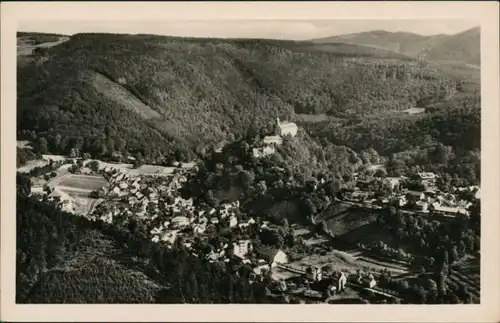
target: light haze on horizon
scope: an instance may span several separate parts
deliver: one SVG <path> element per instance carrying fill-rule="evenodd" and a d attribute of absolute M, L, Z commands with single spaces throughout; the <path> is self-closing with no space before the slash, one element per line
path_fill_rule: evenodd
<path fill-rule="evenodd" d="M 260 38 L 298 40 L 306 40 L 346 34 L 377 30 L 384 30 L 390 32 L 408 32 L 422 35 L 455 34 L 479 26 L 479 22 L 463 20 L 410 20 L 406 19 L 396 20 L 340 20 L 224 20 L 208 21 L 196 20 L 188 21 L 184 20 L 174 21 L 152 21 L 126 20 L 118 21 L 114 20 L 106 21 L 28 21 L 20 22 L 18 31 L 31 32 L 56 33 L 70 35 L 78 33 L 95 33 L 151 34 L 182 37 L 231 38 Z"/>

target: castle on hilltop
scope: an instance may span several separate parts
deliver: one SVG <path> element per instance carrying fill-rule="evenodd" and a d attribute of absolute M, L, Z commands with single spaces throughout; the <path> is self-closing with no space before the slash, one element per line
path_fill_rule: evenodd
<path fill-rule="evenodd" d="M 269 136 L 265 136 L 262 141 L 265 147 L 257 148 L 253 148 L 253 155 L 256 157 L 261 157 L 273 154 L 275 150 L 273 146 L 277 146 L 282 145 L 283 141 L 282 137 L 285 136 L 290 135 L 291 137 L 295 137 L 297 133 L 298 129 L 297 125 L 292 122 L 280 122 L 279 116 L 276 119 L 276 130 L 279 130 L 279 134 Z"/>
<path fill-rule="evenodd" d="M 292 122 L 280 122 L 280 120 L 278 116 L 276 120 L 277 121 L 277 125 L 280 130 L 280 135 L 282 136 L 291 135 L 293 138 L 297 133 L 298 128 L 296 124 Z"/>

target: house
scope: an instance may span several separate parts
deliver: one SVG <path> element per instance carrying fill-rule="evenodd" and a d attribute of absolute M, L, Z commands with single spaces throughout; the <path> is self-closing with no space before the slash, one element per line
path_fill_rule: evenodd
<path fill-rule="evenodd" d="M 153 235 L 159 235 L 161 233 L 161 229 L 160 227 L 156 227 L 154 228 L 149 232 Z"/>
<path fill-rule="evenodd" d="M 282 250 L 273 248 L 271 247 L 265 247 L 263 246 L 256 250 L 257 254 L 267 261 L 271 268 L 275 267 L 279 264 L 285 264 L 289 262 L 288 256 Z"/>
<path fill-rule="evenodd" d="M 418 172 L 417 174 L 417 178 L 420 182 L 421 184 L 433 186 L 435 184 L 437 177 L 437 175 L 431 172 Z"/>
<path fill-rule="evenodd" d="M 407 197 L 406 199 L 406 195 L 401 195 L 396 198 L 396 205 L 400 207 L 401 207 L 407 204 L 408 202 Z"/>
<path fill-rule="evenodd" d="M 306 273 L 306 277 L 309 279 L 314 281 L 318 281 L 322 280 L 322 271 L 321 267 L 315 266 L 311 266 L 307 268 Z"/>
<path fill-rule="evenodd" d="M 207 260 L 209 260 L 209 262 L 214 262 L 218 260 L 225 255 L 225 250 L 219 251 L 214 251 L 212 250 L 206 257 Z"/>
<path fill-rule="evenodd" d="M 127 189 L 128 188 L 128 184 L 124 182 L 122 182 L 119 184 L 119 188 L 123 190 L 123 189 Z"/>
<path fill-rule="evenodd" d="M 275 148 L 270 146 L 266 146 L 262 148 L 254 148 L 252 149 L 253 155 L 254 157 L 258 158 L 267 156 L 275 153 Z"/>
<path fill-rule="evenodd" d="M 371 288 L 375 287 L 377 283 L 375 279 L 374 278 L 373 274 L 368 274 L 370 275 L 366 276 L 360 274 L 358 277 L 358 283 L 359 283 L 367 287 L 367 288 Z"/>
<path fill-rule="evenodd" d="M 402 177 L 387 177 L 386 180 L 389 184 L 392 190 L 398 190 L 400 187 L 400 183 L 406 178 L 401 176 Z"/>
<path fill-rule="evenodd" d="M 53 200 L 57 200 L 61 202 L 70 201 L 71 201 L 71 197 L 66 193 L 57 187 L 49 194 L 49 199 Z"/>
<path fill-rule="evenodd" d="M 253 250 L 253 246 L 250 240 L 241 240 L 233 244 L 233 254 L 238 257 L 242 259 L 245 259 L 248 254 L 249 253 Z"/>
<path fill-rule="evenodd" d="M 163 235 L 161 239 L 163 241 L 168 242 L 172 244 L 176 241 L 179 230 L 169 230 L 171 231 L 166 231 Z"/>
<path fill-rule="evenodd" d="M 175 216 L 171 221 L 173 227 L 176 228 L 183 228 L 187 226 L 190 222 L 188 218 L 184 216 Z"/>
<path fill-rule="evenodd" d="M 279 126 L 280 131 L 280 135 L 283 136 L 289 135 L 293 137 L 295 137 L 297 133 L 298 129 L 297 125 L 295 124 L 296 123 L 284 121 L 286 122 L 280 122 L 279 118 L 276 119 L 278 128 Z"/>
<path fill-rule="evenodd" d="M 206 224 L 202 224 L 198 225 L 195 225 L 193 229 L 194 233 L 197 234 L 203 234 L 206 230 Z"/>
<path fill-rule="evenodd" d="M 329 287 L 328 287 L 330 294 L 333 294 L 341 292 L 345 290 L 347 285 L 347 277 L 344 272 L 340 272 L 332 277 L 333 278 L 326 280 L 329 281 Z"/>
<path fill-rule="evenodd" d="M 446 216 L 455 216 L 458 214 L 468 215 L 469 213 L 465 208 L 454 206 L 455 207 L 444 206 L 439 203 L 440 202 L 435 202 L 431 205 L 430 210 L 434 213 L 440 214 Z"/>
<path fill-rule="evenodd" d="M 253 269 L 254 273 L 258 274 L 262 274 L 270 269 L 270 265 L 269 264 L 266 260 L 262 259 L 258 259 L 258 260 L 255 267 Z"/>
<path fill-rule="evenodd" d="M 263 143 L 267 145 L 281 145 L 283 141 L 283 139 L 279 136 L 265 136 L 263 140 Z"/>
<path fill-rule="evenodd" d="M 232 215 L 229 220 L 229 227 L 231 227 L 232 228 L 237 226 L 238 225 L 238 221 L 236 217 L 237 216 Z"/>
<path fill-rule="evenodd" d="M 344 272 L 340 272 L 340 276 L 338 277 L 337 284 L 337 289 L 338 291 L 342 291 L 345 290 L 347 283 L 347 278 Z"/>
<path fill-rule="evenodd" d="M 425 201 L 421 200 L 419 201 L 417 201 L 415 205 L 418 209 L 424 212 L 426 212 L 428 209 L 429 203 Z"/>
<path fill-rule="evenodd" d="M 44 192 L 43 187 L 41 186 L 32 186 L 31 189 L 31 194 L 43 194 Z"/>

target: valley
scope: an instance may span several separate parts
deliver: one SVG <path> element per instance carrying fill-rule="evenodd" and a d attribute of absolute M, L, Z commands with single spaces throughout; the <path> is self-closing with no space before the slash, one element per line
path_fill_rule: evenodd
<path fill-rule="evenodd" d="M 18 114 L 17 127 L 18 268 L 18 299 L 24 303 L 274 303 L 475 303 L 479 303 L 480 201 L 480 92 L 475 30 L 453 36 L 430 37 L 372 32 L 377 35 L 352 35 L 305 42 L 251 39 L 204 39 L 146 35 L 83 33 L 70 36 L 18 34 Z M 458 48 L 453 56 L 442 48 Z"/>

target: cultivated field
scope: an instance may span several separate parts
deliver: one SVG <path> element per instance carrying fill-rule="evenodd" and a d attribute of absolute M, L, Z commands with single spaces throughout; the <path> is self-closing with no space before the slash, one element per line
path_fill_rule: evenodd
<path fill-rule="evenodd" d="M 80 175 L 70 174 L 72 175 L 67 175 L 63 177 L 58 180 L 56 185 L 59 187 L 66 187 L 78 190 L 90 191 L 99 189 L 106 185 L 107 181 L 101 176 Z"/>

